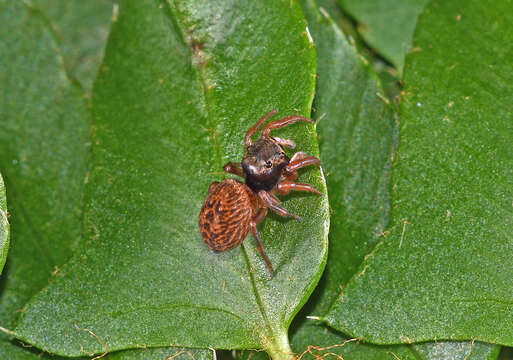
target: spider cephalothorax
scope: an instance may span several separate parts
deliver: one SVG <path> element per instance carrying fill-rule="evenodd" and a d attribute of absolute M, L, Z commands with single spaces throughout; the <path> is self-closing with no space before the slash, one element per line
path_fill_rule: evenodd
<path fill-rule="evenodd" d="M 292 190 L 306 191 L 321 194 L 317 189 L 308 184 L 294 182 L 298 176 L 297 169 L 307 166 L 320 163 L 319 159 L 301 152 L 295 153 L 291 159 L 285 153 L 282 146 L 293 148 L 296 146 L 293 141 L 270 136 L 270 130 L 279 128 L 292 124 L 298 121 L 311 122 L 311 120 L 303 117 L 294 115 L 269 123 L 262 131 L 261 137 L 254 142 L 251 138 L 277 110 L 273 110 L 263 117 L 251 128 L 247 131 L 244 141 L 246 153 L 241 163 L 227 163 L 224 167 L 225 171 L 245 178 L 245 185 L 236 179 L 227 179 L 220 183 L 214 182 L 210 185 L 209 194 L 201 210 L 199 223 L 200 231 L 205 242 L 212 251 L 218 252 L 233 249 L 239 245 L 251 230 L 257 242 L 257 248 L 268 266 L 271 276 L 275 275 L 270 261 L 265 252 L 256 225 L 265 218 L 268 208 L 283 216 L 287 216 L 302 220 L 299 216 L 290 213 L 280 205 L 280 201 L 274 194 L 287 194 Z"/>
<path fill-rule="evenodd" d="M 246 154 L 242 162 L 242 167 L 247 185 L 255 192 L 262 190 L 268 191 L 273 189 L 279 181 L 284 168 L 289 164 L 290 160 L 281 147 L 271 138 L 264 138 L 262 137 L 247 148 Z"/>

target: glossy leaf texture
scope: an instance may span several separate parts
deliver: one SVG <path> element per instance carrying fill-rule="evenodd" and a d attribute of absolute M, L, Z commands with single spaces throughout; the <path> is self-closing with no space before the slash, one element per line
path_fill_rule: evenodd
<path fill-rule="evenodd" d="M 333 301 L 338 301 L 341 289 L 357 270 L 365 255 L 371 252 L 379 236 L 387 224 L 389 211 L 390 175 L 391 158 L 396 137 L 394 120 L 396 116 L 387 103 L 379 82 L 371 69 L 363 63 L 354 47 L 349 45 L 339 28 L 330 18 L 328 6 L 319 11 L 312 0 L 301 1 L 315 45 L 318 57 L 318 74 L 316 94 L 312 116 L 317 122 L 317 130 L 320 137 L 321 157 L 326 173 L 331 212 L 330 241 L 327 267 L 318 286 L 291 326 L 291 342 L 293 351 L 301 359 L 341 356 L 345 359 L 495 359 L 500 347 L 479 343 L 430 343 L 411 346 L 400 345 L 380 346 L 356 341 L 319 323 L 315 318 L 324 315 Z M 236 359 L 267 359 L 266 353 L 245 351 L 237 353 Z"/>
<path fill-rule="evenodd" d="M 0 280 L 0 325 L 6 329 L 13 328 L 27 300 L 50 282 L 68 258 L 79 237 L 83 184 L 89 164 L 89 130 L 91 114 L 81 88 L 69 75 L 65 62 L 71 62 L 71 55 L 63 56 L 59 38 L 55 36 L 54 26 L 55 14 L 63 14 L 50 7 L 43 8 L 28 2 L 0 2 L 0 15 L 3 26 L 0 35 L 4 42 L 0 46 L 0 55 L 6 70 L 0 73 L 2 99 L 0 129 L 0 166 L 9 183 L 9 217 L 13 223 L 12 246 L 5 272 Z M 168 349 L 134 350 L 108 354 L 107 359 L 161 359 L 181 353 L 180 358 L 211 359 L 211 350 Z M 10 360 L 63 359 L 59 357 L 51 356 L 36 348 L 24 346 L 17 340 L 11 340 L 3 333 L 0 342 L 0 358 Z M 3 183 L 0 187 L 1 226 L 7 212 Z M 102 39 L 97 39 L 97 49 L 103 48 Z M 89 49 L 91 45 L 75 44 L 79 48 Z M 72 54 L 83 54 L 85 50 L 76 49 Z M 64 34 L 74 38 L 73 30 Z M 74 12 L 75 18 L 85 14 Z M 66 12 L 67 17 L 74 15 Z"/>
<path fill-rule="evenodd" d="M 349 279 L 357 270 L 365 255 L 371 251 L 387 224 L 389 209 L 390 167 L 396 136 L 395 115 L 385 97 L 376 76 L 369 67 L 364 64 L 353 46 L 348 43 L 343 33 L 330 17 L 326 9 L 319 10 L 313 0 L 303 0 L 302 4 L 316 48 L 318 57 L 318 77 L 313 117 L 316 121 L 320 141 L 321 157 L 324 166 L 330 199 L 331 217 L 328 260 L 326 269 L 316 290 L 294 322 L 291 332 L 291 340 L 294 352 L 305 359 L 313 359 L 315 355 L 328 356 L 333 353 L 348 359 L 391 359 L 394 355 L 404 360 L 415 358 L 407 346 L 378 346 L 361 343 L 328 328 L 314 319 L 325 314 L 333 302 L 338 301 L 341 290 Z"/>
<path fill-rule="evenodd" d="M 120 5 L 118 21 L 113 25 L 101 74 L 95 84 L 93 101 L 94 127 L 93 147 L 94 167 L 87 186 L 86 243 L 68 265 L 48 287 L 31 301 L 15 332 L 20 338 L 50 352 L 71 356 L 105 351 L 98 340 L 83 328 L 92 331 L 111 351 L 144 346 L 178 346 L 228 348 L 262 347 L 275 356 L 288 356 L 287 329 L 294 315 L 307 299 L 319 278 L 325 262 L 329 221 L 326 196 L 293 195 L 283 198 L 283 207 L 304 217 L 302 223 L 271 214 L 260 227 L 264 245 L 277 273 L 272 280 L 251 238 L 232 251 L 214 255 L 207 249 L 199 233 L 198 216 L 210 182 L 227 177 L 220 171 L 226 161 L 240 161 L 243 154 L 242 140 L 245 132 L 255 121 L 273 108 L 280 108 L 279 115 L 309 114 L 315 83 L 315 51 L 308 38 L 302 12 L 297 4 L 262 0 L 253 2 L 250 6 L 227 2 L 186 2 L 127 1 Z M 318 156 L 314 125 L 301 123 L 275 132 L 276 136 L 295 139 L 298 150 Z M 299 179 L 327 192 L 320 171 L 312 167 L 302 172 Z"/>
<path fill-rule="evenodd" d="M 119 351 L 107 354 L 104 358 L 106 360 L 177 360 L 213 360 L 213 350 L 192 349 L 182 348 L 168 348 L 149 348 Z"/>
<path fill-rule="evenodd" d="M 344 0 L 337 0 L 345 12 L 346 12 L 358 22 L 358 31 L 369 46 L 395 66 L 401 75 L 402 74 L 405 57 L 412 48 L 411 46 L 418 16 L 421 12 L 427 3 L 427 0 L 414 0 L 398 1 L 390 0 L 382 1 L 362 0 L 358 1 Z"/>
<path fill-rule="evenodd" d="M 452 342 L 425 343 L 412 346 L 397 345 L 377 346 L 351 339 L 307 317 L 323 316 L 333 302 L 339 301 L 339 296 L 343 287 L 357 270 L 366 255 L 370 253 L 387 224 L 390 210 L 390 168 L 397 136 L 394 113 L 383 94 L 382 86 L 371 69 L 363 63 L 356 49 L 347 42 L 345 36 L 329 16 L 326 9 L 318 10 L 313 0 L 304 0 L 302 4 L 317 51 L 318 59 L 318 76 L 316 96 L 314 100 L 315 117 L 319 121 L 317 128 L 320 137 L 321 157 L 326 171 L 327 185 L 330 196 L 331 218 L 330 241 L 327 267 L 318 287 L 307 304 L 293 324 L 291 339 L 294 351 L 306 358 L 333 353 L 348 359 L 492 359 L 496 358 L 500 348 L 489 344 Z"/>
<path fill-rule="evenodd" d="M 0 163 L 7 189 L 12 227 L 12 246 L 4 281 L 0 311 L 2 319 L 23 307 L 18 301 L 12 303 L 11 298 L 25 294 L 24 301 L 47 283 L 49 275 L 71 255 L 71 247 L 77 243 L 80 236 L 80 220 L 83 188 L 89 161 L 89 115 L 82 91 L 68 79 L 62 67 L 62 59 L 51 33 L 38 15 L 28 6 L 18 2 L 2 2 L 2 43 L 0 47 L 1 57 L 7 65 L 6 70 L 0 73 L 2 88 L 0 111 Z M 11 325 L 4 320 L 3 325 Z"/>
<path fill-rule="evenodd" d="M 12 329 L 28 300 L 46 285 L 70 256 L 80 237 L 82 198 L 84 183 L 89 164 L 89 124 L 90 114 L 82 91 L 67 76 L 62 65 L 62 57 L 52 32 L 37 10 L 24 2 L 0 1 L 0 39 L 0 57 L 5 67 L 0 73 L 0 168 L 6 185 L 11 228 L 11 247 L 8 260 L 0 281 L 0 324 L 3 328 Z M 17 359 L 29 354 L 20 348 L 18 342 L 7 342 L 3 336 L 0 342 L 0 358 L 11 358 L 11 353 L 16 353 Z"/>
<path fill-rule="evenodd" d="M 470 1 L 463 4 L 432 2 L 420 18 L 414 45 L 418 50 L 407 58 L 405 73 L 405 93 L 401 107 L 401 141 L 392 171 L 393 185 L 391 225 L 378 245 L 343 291 L 342 301 L 335 303 L 327 317 L 329 325 L 353 336 L 384 344 L 414 342 L 437 339 L 475 340 L 508 345 L 513 343 L 512 267 L 513 247 L 511 232 L 513 221 L 513 154 L 510 150 L 513 133 L 511 104 L 513 76 L 510 65 L 513 42 L 511 0 L 488 3 Z"/>
<path fill-rule="evenodd" d="M 5 193 L 5 186 L 2 177 L 0 173 L 0 273 L 1 275 L 4 266 L 8 251 L 9 245 L 9 222 L 8 218 L 7 205 Z"/>
<path fill-rule="evenodd" d="M 413 344 L 408 346 L 415 355 L 417 360 L 485 360 L 494 360 L 498 358 L 501 346 L 484 343 L 476 342 L 439 341 L 441 342 L 432 342 L 417 344 Z M 508 360 L 506 359 L 500 359 L 501 360 Z"/>

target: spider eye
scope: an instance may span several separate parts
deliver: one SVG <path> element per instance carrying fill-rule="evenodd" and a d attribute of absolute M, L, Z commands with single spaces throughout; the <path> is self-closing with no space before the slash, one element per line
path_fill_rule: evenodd
<path fill-rule="evenodd" d="M 272 167 L 272 163 L 269 159 L 265 164 L 266 168 L 271 168 Z"/>

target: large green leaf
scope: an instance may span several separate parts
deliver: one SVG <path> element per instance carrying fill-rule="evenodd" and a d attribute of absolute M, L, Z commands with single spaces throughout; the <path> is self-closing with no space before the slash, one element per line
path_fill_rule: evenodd
<path fill-rule="evenodd" d="M 2 177 L 0 173 L 0 273 L 1 275 L 5 262 L 9 246 L 9 224 L 7 212 L 7 206 L 5 194 L 5 186 Z"/>
<path fill-rule="evenodd" d="M 108 354 L 104 359 L 107 360 L 213 360 L 213 351 L 211 350 L 190 349 L 182 348 L 144 348 L 146 349 L 129 350 L 121 351 Z"/>
<path fill-rule="evenodd" d="M 114 352 L 107 352 L 100 355 L 102 359 L 107 360 L 170 360 L 174 359 L 183 360 L 213 360 L 212 350 L 177 348 L 166 347 L 168 348 L 147 348 L 131 350 L 126 350 Z M 17 340 L 8 341 L 4 339 L 0 339 L 0 358 L 4 360 L 65 360 L 71 358 L 56 356 L 52 356 L 36 348 L 21 343 Z M 91 360 L 91 356 L 85 356 L 80 358 L 73 358 L 76 360 Z"/>
<path fill-rule="evenodd" d="M 393 207 L 390 233 L 383 237 L 376 249 L 344 290 L 342 301 L 336 302 L 326 319 L 333 327 L 372 342 L 395 343 L 440 339 L 472 339 L 501 344 L 513 344 L 512 266 L 513 248 L 512 236 L 513 222 L 513 153 L 511 147 L 513 132 L 511 104 L 513 95 L 513 74 L 510 63 L 513 50 L 512 1 L 503 0 L 487 4 L 479 1 L 471 1 L 461 4 L 450 2 L 430 4 L 419 21 L 415 46 L 421 49 L 408 57 L 405 72 L 405 96 L 402 102 L 401 140 L 393 171 Z"/>
<path fill-rule="evenodd" d="M 356 342 L 305 317 L 324 315 L 330 304 L 338 300 L 341 289 L 355 272 L 366 254 L 370 253 L 388 220 L 390 184 L 390 165 L 395 135 L 394 114 L 384 99 L 382 88 L 370 69 L 361 62 L 354 47 L 348 44 L 342 32 L 327 15 L 325 8 L 322 13 L 317 10 L 313 0 L 304 0 L 303 5 L 311 33 L 315 42 L 318 56 L 318 74 L 317 91 L 314 103 L 316 118 L 320 119 L 317 129 L 320 136 L 321 156 L 327 175 L 327 184 L 330 196 L 331 216 L 330 242 L 327 267 L 318 287 L 312 297 L 298 317 L 291 339 L 295 351 L 300 354 L 308 350 L 303 356 L 334 353 L 349 359 L 486 359 L 496 359 L 499 347 L 480 343 L 455 343 L 444 342 L 419 344 L 413 348 L 405 346 L 379 346 Z"/>
<path fill-rule="evenodd" d="M 0 300 L 0 324 L 5 327 L 13 326 L 26 301 L 48 283 L 49 279 L 71 255 L 71 249 L 80 239 L 82 194 L 90 157 L 89 140 L 89 123 L 90 115 L 82 91 L 69 80 L 62 66 L 62 58 L 51 31 L 36 11 L 22 2 L 2 1 L 0 5 L 1 38 L 0 57 L 6 67 L 0 74 L 0 163 L 1 170 L 5 178 L 12 231 L 12 247 L 2 280 Z"/>
<path fill-rule="evenodd" d="M 251 238 L 235 250 L 220 254 L 212 254 L 203 243 L 197 225 L 199 211 L 211 181 L 223 179 L 222 164 L 229 160 L 240 160 L 243 154 L 242 139 L 247 128 L 272 108 L 279 107 L 282 116 L 294 113 L 308 114 L 313 96 L 315 73 L 315 53 L 307 35 L 301 10 L 297 4 L 261 0 L 246 4 L 238 3 L 127 1 L 122 4 L 118 20 L 113 27 L 102 72 L 94 87 L 94 170 L 88 185 L 88 207 L 86 218 L 89 241 L 54 282 L 31 302 L 15 332 L 22 339 L 52 352 L 74 356 L 103 350 L 97 339 L 81 329 L 90 329 L 112 350 L 134 347 L 172 345 L 227 348 L 263 347 L 276 357 L 290 356 L 286 331 L 293 317 L 316 285 L 324 264 L 327 245 L 328 215 L 327 198 L 310 195 L 291 195 L 283 202 L 286 208 L 305 217 L 303 223 L 270 215 L 261 228 L 264 245 L 276 270 L 275 278 L 271 278 Z M 275 133 L 295 139 L 299 149 L 318 156 L 314 126 L 299 124 Z M 319 170 L 308 169 L 299 177 L 326 192 Z"/>
<path fill-rule="evenodd" d="M 363 64 L 354 47 L 348 44 L 342 32 L 328 16 L 328 8 L 318 11 L 313 0 L 304 0 L 302 4 L 317 51 L 318 59 L 318 79 L 313 115 L 318 122 L 317 129 L 320 136 L 321 158 L 327 177 L 331 211 L 330 241 L 327 267 L 316 290 L 291 326 L 291 342 L 294 352 L 303 359 L 325 357 L 336 354 L 346 359 L 413 359 L 417 360 L 440 359 L 491 359 L 496 358 L 499 347 L 480 343 L 452 343 L 448 342 L 428 343 L 411 346 L 399 345 L 381 346 L 355 341 L 307 317 L 324 315 L 331 303 L 338 300 L 341 288 L 357 270 L 359 265 L 376 244 L 378 234 L 384 230 L 389 212 L 390 161 L 395 136 L 394 115 L 389 106 L 383 99 L 383 90 L 369 67 Z M 266 355 L 260 352 L 245 352 L 236 354 L 238 359 L 267 359 Z"/>
<path fill-rule="evenodd" d="M 8 329 L 14 326 L 27 300 L 44 287 L 70 255 L 80 236 L 82 192 L 89 161 L 89 112 L 81 90 L 69 80 L 62 66 L 63 61 L 51 29 L 38 12 L 27 3 L 0 0 L 0 39 L 0 58 L 4 67 L 0 74 L 0 169 L 5 177 L 12 233 L 12 244 L 5 270 L 0 281 L 0 325 Z M 3 334 L 0 343 L 0 359 L 35 359 L 37 354 L 25 349 L 17 342 L 9 342 Z"/>
<path fill-rule="evenodd" d="M 56 11 L 55 7 L 63 8 L 56 3 L 44 8 L 51 16 L 28 3 L 0 2 L 2 29 L 1 36 L 5 43 L 0 48 L 0 56 L 8 70 L 0 74 L 2 85 L 0 91 L 3 101 L 1 108 L 0 137 L 2 145 L 0 163 L 9 180 L 9 207 L 13 222 L 13 250 L 10 254 L 6 273 L 1 278 L 0 308 L 0 326 L 11 327 L 15 323 L 26 301 L 50 281 L 53 275 L 69 257 L 77 239 L 80 222 L 81 193 L 87 168 L 90 114 L 82 93 L 73 81 L 68 80 L 64 64 L 72 60 L 81 68 L 77 58 L 73 60 L 71 55 L 61 55 L 60 42 L 55 36 L 53 21 L 71 21 L 71 17 L 83 17 L 84 13 L 75 9 L 73 13 Z M 212 351 L 174 349 L 170 348 L 125 351 L 109 354 L 108 359 L 161 359 L 181 352 L 180 357 L 207 359 L 211 357 Z M 0 341 L 0 358 L 17 360 L 56 359 L 34 348 L 23 347 L 17 340 L 10 341 L 4 337 Z M 4 233 L 7 215 L 3 182 L 0 177 L 0 243 L 5 244 Z M 70 54 L 81 54 L 91 49 L 91 42 L 86 45 L 79 42 Z M 84 32 L 84 27 L 69 30 L 63 35 L 75 38 L 77 32 Z M 101 39 L 96 39 L 98 48 L 102 48 Z M 85 61 L 92 67 L 92 61 L 86 57 Z M 64 215 L 59 211 L 62 207 L 68 214 Z M 83 78 L 87 82 L 93 79 Z"/>
<path fill-rule="evenodd" d="M 318 57 L 318 78 L 313 117 L 318 121 L 317 129 L 319 134 L 322 160 L 330 196 L 331 219 L 328 264 L 318 287 L 294 324 L 291 340 L 294 351 L 306 358 L 312 358 L 311 354 L 323 354 L 334 353 L 350 359 L 391 359 L 394 354 L 403 360 L 415 358 L 407 346 L 391 346 L 383 347 L 356 342 L 306 317 L 323 315 L 327 312 L 331 303 L 338 300 L 341 289 L 357 269 L 366 254 L 372 250 L 388 221 L 389 201 L 390 168 L 395 136 L 394 113 L 387 103 L 376 77 L 368 66 L 363 64 L 354 47 L 347 42 L 343 33 L 329 17 L 326 9 L 320 12 L 313 0 L 304 0 L 302 4 L 316 45 Z"/>
<path fill-rule="evenodd" d="M 410 51 L 418 16 L 427 3 L 427 0 L 412 0 L 402 1 L 388 0 L 384 1 L 362 0 L 357 1 L 351 0 L 338 0 L 340 4 L 358 23 L 358 30 L 366 42 L 381 55 L 390 62 L 402 73 L 406 54 Z"/>

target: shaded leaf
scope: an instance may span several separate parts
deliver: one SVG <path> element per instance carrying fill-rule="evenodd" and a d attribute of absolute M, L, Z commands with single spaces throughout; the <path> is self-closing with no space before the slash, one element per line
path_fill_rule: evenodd
<path fill-rule="evenodd" d="M 76 79 L 87 93 L 91 93 L 93 82 L 96 76 L 103 57 L 104 49 L 107 39 L 111 18 L 116 16 L 113 12 L 117 5 L 115 1 L 109 0 L 69 1 L 40 0 L 30 0 L 34 8 L 36 8 L 42 18 L 49 26 L 59 47 L 63 59 L 64 67 L 69 76 Z"/>
<path fill-rule="evenodd" d="M 67 77 L 64 69 L 58 40 L 48 19 L 40 8 L 12 3 L 0 3 L 4 33 L 5 47 L 0 47 L 0 58 L 4 59 L 9 70 L 1 75 L 3 86 L 0 91 L 3 96 L 0 138 L 3 145 L 0 162 L 10 181 L 10 210 L 14 224 L 14 245 L 8 263 L 8 271 L 1 279 L 1 326 L 13 326 L 26 301 L 50 280 L 53 272 L 58 270 L 70 255 L 79 235 L 81 206 L 81 194 L 88 164 L 89 118 L 90 114 L 82 93 Z M 23 347 L 20 342 L 3 338 L 0 342 L 0 359 L 58 359 L 32 347 Z M 165 356 L 174 354 L 181 349 L 155 349 L 155 351 L 136 350 L 110 354 L 107 358 L 150 358 L 161 359 Z M 79 17 L 78 4 L 74 4 L 73 13 L 59 11 L 64 8 L 63 4 L 52 4 L 44 9 L 51 14 L 65 15 L 63 19 L 55 15 L 61 21 Z M 211 351 L 187 350 L 182 357 L 192 353 L 195 358 L 211 358 Z M 4 188 L 0 177 L 0 209 L 6 213 Z M 86 47 L 79 42 L 72 44 L 78 49 L 67 49 L 72 53 L 83 54 Z M 86 32 L 82 26 L 67 32 L 63 35 L 75 39 L 78 32 Z M 0 229 L 4 229 L 6 217 L 0 216 Z"/>
<path fill-rule="evenodd" d="M 500 360 L 509 360 L 513 359 L 513 347 L 504 347 L 504 345 L 501 349 L 501 351 L 498 358 Z"/>
<path fill-rule="evenodd" d="M 390 165 L 395 139 L 394 113 L 383 99 L 383 91 L 372 70 L 362 63 L 354 47 L 348 44 L 340 30 L 330 18 L 326 17 L 326 10 L 318 12 L 313 1 L 306 0 L 302 2 L 311 32 L 315 42 L 318 56 L 318 75 L 317 90 L 314 105 L 319 123 L 317 129 L 320 136 L 321 156 L 327 175 L 327 185 L 330 193 L 331 221 L 330 241 L 327 267 L 318 287 L 296 321 L 291 340 L 294 350 L 306 359 L 312 355 L 335 353 L 348 359 L 462 359 L 466 358 L 483 359 L 496 358 L 499 347 L 480 343 L 427 343 L 416 345 L 412 348 L 405 346 L 379 346 L 358 342 L 305 317 L 325 315 L 331 303 L 339 300 L 341 289 L 356 271 L 359 265 L 375 245 L 379 234 L 383 232 L 388 220 L 390 197 Z"/>
<path fill-rule="evenodd" d="M 170 348 L 167 348 L 152 348 L 120 351 L 103 354 L 102 359 L 107 360 L 171 360 L 175 359 L 184 360 L 212 360 L 212 350 Z M 70 359 L 63 357 L 50 355 L 34 347 L 29 346 L 16 340 L 8 341 L 2 338 L 0 341 L 0 358 L 4 360 L 61 360 Z M 84 356 L 86 357 L 73 358 L 77 360 L 91 360 L 91 356 Z"/>
<path fill-rule="evenodd" d="M 225 348 L 264 347 L 271 353 L 286 356 L 289 350 L 286 332 L 292 318 L 313 290 L 323 268 L 327 244 L 328 212 L 326 196 L 294 195 L 285 198 L 284 207 L 306 219 L 302 223 L 271 214 L 261 227 L 264 245 L 276 270 L 276 278 L 271 278 L 251 238 L 235 250 L 220 254 L 212 254 L 203 243 L 197 225 L 199 212 L 211 181 L 223 179 L 222 166 L 228 160 L 235 161 L 243 156 L 242 138 L 247 128 L 272 108 L 279 107 L 281 116 L 297 113 L 308 114 L 313 96 L 315 65 L 315 53 L 308 39 L 299 5 L 269 1 L 252 1 L 251 6 L 224 3 L 127 1 L 122 4 L 118 21 L 114 24 L 101 74 L 95 85 L 94 100 L 95 134 L 93 146 L 94 170 L 88 185 L 88 207 L 86 217 L 89 241 L 55 281 L 32 301 L 16 331 L 21 338 L 51 352 L 73 356 L 103 351 L 97 339 L 81 329 L 90 329 L 112 350 L 145 346 L 166 346 L 170 345 Z M 298 124 L 275 134 L 295 139 L 298 150 L 318 155 L 313 125 Z M 320 171 L 308 168 L 299 178 L 325 191 Z"/>
<path fill-rule="evenodd" d="M 358 23 L 358 30 L 369 46 L 377 51 L 382 56 L 393 64 L 401 74 L 403 70 L 405 56 L 410 51 L 418 16 L 427 3 L 427 0 L 410 0 L 398 2 L 393 0 L 382 1 L 362 0 L 358 1 L 344 0 L 338 0 L 340 4 Z"/>
<path fill-rule="evenodd" d="M 342 288 L 358 268 L 364 257 L 372 250 L 388 221 L 389 204 L 390 168 L 396 130 L 393 111 L 386 102 L 377 78 L 369 67 L 364 64 L 353 46 L 348 43 L 338 26 L 328 17 L 326 9 L 320 13 L 314 1 L 306 0 L 302 2 L 318 55 L 318 76 L 317 89 L 314 105 L 321 150 L 321 159 L 324 166 L 330 196 L 331 218 L 328 264 L 318 287 L 311 298 L 294 323 L 291 338 L 293 349 L 305 359 L 314 357 L 312 355 L 334 353 L 349 359 L 393 359 L 394 355 L 401 359 L 415 359 L 414 354 L 405 346 L 377 346 L 358 342 L 305 317 L 324 315 L 332 303 L 338 300 Z"/>
<path fill-rule="evenodd" d="M 170 348 L 145 348 L 147 349 L 127 350 L 110 353 L 103 359 L 108 360 L 213 360 L 213 351 L 211 350 L 190 349 Z"/>
<path fill-rule="evenodd" d="M 80 237 L 82 196 L 86 174 L 89 164 L 89 112 L 82 91 L 69 80 L 62 66 L 62 58 L 52 33 L 38 13 L 22 2 L 2 1 L 0 5 L 0 21 L 3 25 L 0 30 L 0 57 L 8 70 L 0 72 L 0 144 L 0 167 L 6 183 L 10 219 L 12 226 L 10 255 L 1 281 L 0 308 L 0 325 L 7 328 L 12 327 L 28 299 L 47 284 L 51 277 L 71 255 L 72 248 L 78 243 Z"/>
<path fill-rule="evenodd" d="M 326 318 L 330 325 L 353 336 L 362 337 L 369 341 L 389 344 L 437 339 L 472 339 L 507 345 L 513 344 L 512 266 L 513 248 L 511 239 L 513 194 L 513 154 L 510 150 L 513 132 L 511 104 L 513 76 L 509 62 L 513 44 L 511 1 L 499 1 L 492 4 L 471 1 L 464 4 L 432 3 L 420 18 L 415 46 L 421 50 L 408 57 L 405 73 L 405 96 L 402 102 L 401 139 L 396 163 L 393 169 L 393 207 L 390 233 L 381 240 L 376 249 L 344 290 L 343 301 L 336 303 Z"/>
<path fill-rule="evenodd" d="M 37 11 L 21 2 L 0 1 L 0 38 L 0 57 L 7 70 L 0 72 L 0 163 L 1 170 L 5 176 L 8 189 L 10 219 L 12 223 L 12 244 L 6 268 L 0 280 L 0 325 L 5 328 L 13 328 L 27 300 L 47 284 L 52 275 L 68 258 L 80 235 L 80 211 L 83 186 L 88 164 L 88 129 L 89 113 L 81 92 L 67 77 L 62 65 L 62 58 L 52 33 Z M 16 341 L 9 341 L 3 333 L 0 342 L 0 358 L 21 360 L 40 359 L 42 352 L 24 348 Z"/>

